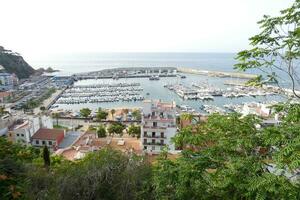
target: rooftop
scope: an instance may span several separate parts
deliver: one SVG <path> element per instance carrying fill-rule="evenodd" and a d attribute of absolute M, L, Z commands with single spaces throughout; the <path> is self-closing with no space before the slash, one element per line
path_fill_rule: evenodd
<path fill-rule="evenodd" d="M 49 140 L 55 140 L 62 135 L 64 135 L 64 130 L 58 129 L 52 129 L 40 128 L 32 137 L 32 139 L 36 139 Z"/>

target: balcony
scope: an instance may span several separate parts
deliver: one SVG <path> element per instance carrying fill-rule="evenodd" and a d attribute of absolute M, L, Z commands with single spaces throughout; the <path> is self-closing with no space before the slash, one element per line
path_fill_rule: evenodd
<path fill-rule="evenodd" d="M 171 122 L 175 120 L 177 118 L 173 117 L 167 117 L 159 116 L 155 116 L 148 114 L 150 115 L 144 115 L 144 120 L 153 121 Z"/>
<path fill-rule="evenodd" d="M 144 129 L 148 129 L 159 130 L 166 130 L 168 128 L 176 128 L 176 126 L 174 125 L 168 124 L 170 125 L 164 126 L 160 126 L 146 125 L 143 126 Z"/>
<path fill-rule="evenodd" d="M 145 138 L 153 139 L 151 138 L 156 139 L 165 139 L 168 137 L 164 136 L 163 137 L 161 136 L 157 136 L 147 135 L 143 135 L 144 139 Z"/>
<path fill-rule="evenodd" d="M 167 127 L 155 126 L 153 126 L 149 125 L 151 126 L 147 125 L 149 126 L 145 125 L 144 124 L 143 128 L 146 129 L 161 130 L 166 130 Z"/>
<path fill-rule="evenodd" d="M 161 146 L 165 146 L 166 144 L 158 142 L 154 143 L 150 142 L 143 142 L 143 145 L 154 145 Z"/>

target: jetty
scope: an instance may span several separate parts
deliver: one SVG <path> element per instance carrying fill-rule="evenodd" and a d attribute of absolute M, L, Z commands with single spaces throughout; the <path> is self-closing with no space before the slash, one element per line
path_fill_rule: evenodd
<path fill-rule="evenodd" d="M 190 68 L 182 67 L 178 67 L 177 70 L 177 72 L 183 73 L 194 74 L 208 76 L 213 77 L 230 78 L 250 79 L 256 78 L 257 76 L 258 75 L 252 74 L 243 73 L 235 72 L 229 72 L 215 71 L 203 70 Z"/>

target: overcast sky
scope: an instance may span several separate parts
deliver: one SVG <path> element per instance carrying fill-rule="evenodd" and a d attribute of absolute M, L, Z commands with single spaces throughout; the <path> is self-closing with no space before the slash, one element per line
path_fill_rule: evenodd
<path fill-rule="evenodd" d="M 293 0 L 80 0 L 0 0 L 0 45 L 18 52 L 28 58 L 33 59 L 50 54 L 80 52 L 190 52 L 236 52 L 247 47 L 249 37 L 258 32 L 258 27 L 256 23 L 265 14 L 276 15 L 281 10 L 292 4 Z"/>

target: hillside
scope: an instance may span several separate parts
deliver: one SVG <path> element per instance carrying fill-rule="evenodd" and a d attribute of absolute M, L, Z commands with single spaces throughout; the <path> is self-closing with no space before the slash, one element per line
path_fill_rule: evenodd
<path fill-rule="evenodd" d="M 0 66 L 1 64 L 4 68 L 6 72 L 11 73 L 15 73 L 18 77 L 19 78 L 27 78 L 34 73 L 35 73 L 35 70 L 24 60 L 22 56 L 21 56 L 17 53 L 4 49 L 1 45 L 0 48 Z"/>

